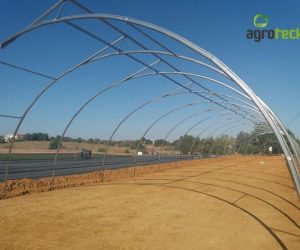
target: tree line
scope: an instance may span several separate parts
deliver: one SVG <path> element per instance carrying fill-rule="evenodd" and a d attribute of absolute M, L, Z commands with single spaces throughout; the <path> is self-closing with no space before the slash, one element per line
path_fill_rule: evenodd
<path fill-rule="evenodd" d="M 145 138 L 138 140 L 115 140 L 110 142 L 109 146 L 127 147 L 136 150 L 144 150 L 150 145 L 176 151 L 177 153 L 186 154 L 191 154 L 218 155 L 238 153 L 243 154 L 265 154 L 269 152 L 269 148 L 272 147 L 272 152 L 276 154 L 283 153 L 276 137 L 273 133 L 260 133 L 259 130 L 261 126 L 259 125 L 251 132 L 241 132 L 235 136 L 224 135 L 216 137 L 201 138 L 190 135 L 185 135 L 172 142 L 167 141 L 163 139 L 152 140 Z M 16 141 L 49 141 L 49 149 L 57 149 L 61 136 L 50 137 L 47 133 L 38 132 L 40 133 L 28 133 Z M 80 137 L 76 138 L 64 137 L 62 141 L 65 142 L 85 142 L 93 144 L 101 144 L 106 145 L 109 141 L 95 138 L 84 139 Z M 289 129 L 288 132 L 298 143 L 300 146 L 300 140 L 296 138 L 294 134 Z M 4 137 L 0 135 L 0 143 L 4 143 Z"/>

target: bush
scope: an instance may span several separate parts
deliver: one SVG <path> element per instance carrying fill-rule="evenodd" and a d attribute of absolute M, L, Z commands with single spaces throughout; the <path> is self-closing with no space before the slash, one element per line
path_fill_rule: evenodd
<path fill-rule="evenodd" d="M 106 150 L 106 148 L 104 147 L 100 147 L 100 149 L 99 147 L 97 151 L 100 152 L 105 152 Z"/>
<path fill-rule="evenodd" d="M 0 143 L 3 143 L 1 144 L 5 143 L 5 140 L 3 136 L 0 136 Z"/>
<path fill-rule="evenodd" d="M 154 145 L 157 147 L 163 146 L 167 146 L 171 144 L 167 141 L 163 139 L 158 139 L 154 141 Z"/>
<path fill-rule="evenodd" d="M 126 150 L 125 148 L 124 153 L 129 154 L 130 152 L 127 148 Z"/>
<path fill-rule="evenodd" d="M 49 144 L 48 147 L 50 149 L 57 149 L 59 145 L 59 149 L 60 147 L 61 149 L 62 145 L 61 143 L 59 144 L 59 139 L 57 138 L 53 139 L 52 139 Z"/>

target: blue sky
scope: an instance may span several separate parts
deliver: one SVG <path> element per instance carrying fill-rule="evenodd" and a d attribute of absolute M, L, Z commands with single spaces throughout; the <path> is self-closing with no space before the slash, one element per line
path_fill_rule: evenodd
<path fill-rule="evenodd" d="M 300 60 L 300 40 L 265 40 L 258 42 L 246 39 L 246 29 L 254 29 L 253 18 L 257 13 L 263 13 L 269 16 L 268 28 L 300 28 L 299 1 L 244 1 L 199 0 L 173 1 L 142 1 L 132 0 L 128 1 L 114 0 L 100 1 L 84 0 L 80 1 L 95 12 L 117 14 L 144 20 L 166 28 L 190 40 L 215 55 L 238 74 L 273 110 L 286 125 L 299 114 L 300 100 L 299 96 L 300 90 L 299 74 Z M 123 59 L 116 61 L 108 60 L 108 70 L 98 70 L 100 63 L 80 70 L 64 80 L 47 93 L 25 120 L 19 132 L 43 131 L 53 135 L 60 134 L 71 115 L 94 91 L 99 90 L 99 86 L 95 82 L 106 82 L 108 78 L 117 81 L 129 68 L 138 69 L 135 64 L 129 64 Z M 58 75 L 63 68 L 69 67 L 101 47 L 96 42 L 62 26 L 57 26 L 38 31 L 26 36 L 0 52 L 0 60 L 18 64 L 51 75 Z M 111 95 L 105 95 L 80 116 L 70 128 L 68 135 L 74 136 L 107 138 L 120 119 L 135 106 L 152 97 L 174 88 L 170 83 L 155 83 L 149 79 L 142 85 L 128 84 L 128 88 L 122 87 Z M 20 115 L 33 98 L 49 80 L 19 72 L 0 65 L 0 104 L 0 114 Z M 0 41 L 22 29 L 56 1 L 18 0 L 2 0 L 0 12 Z M 182 98 L 166 102 L 163 107 L 158 105 L 147 108 L 123 127 L 115 138 L 132 138 L 136 132 L 141 133 L 146 126 L 158 116 L 160 109 L 174 108 L 174 102 L 180 104 L 192 99 Z M 182 113 L 167 120 L 151 133 L 151 137 L 161 137 L 175 121 L 179 121 L 183 115 Z M 0 118 L 0 134 L 12 132 L 16 121 Z M 300 117 L 289 127 L 300 138 Z M 103 28 L 92 22 L 85 23 L 97 29 L 100 35 Z M 114 34 L 104 33 L 110 40 L 114 38 Z M 71 8 L 65 12 L 73 13 Z"/>

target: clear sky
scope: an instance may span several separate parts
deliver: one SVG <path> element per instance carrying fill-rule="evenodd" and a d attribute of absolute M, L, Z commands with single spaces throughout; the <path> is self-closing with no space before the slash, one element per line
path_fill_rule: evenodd
<path fill-rule="evenodd" d="M 253 18 L 257 13 L 263 13 L 269 16 L 268 28 L 300 28 L 300 1 L 234 0 L 196 0 L 174 1 L 153 0 L 149 1 L 139 0 L 80 0 L 83 4 L 98 13 L 108 13 L 127 16 L 147 21 L 166 28 L 190 40 L 215 55 L 238 74 L 274 111 L 285 124 L 294 121 L 289 128 L 300 138 L 300 117 L 295 120 L 300 112 L 300 82 L 299 78 L 300 58 L 300 40 L 264 40 L 258 43 L 245 38 L 247 29 L 254 29 Z M 58 85 L 51 89 L 32 111 L 19 132 L 47 132 L 52 135 L 60 134 L 70 117 L 87 98 L 100 87 L 93 82 L 119 79 L 128 68 L 137 65 L 128 65 L 121 60 L 115 63 L 113 59 L 107 63 L 110 67 L 102 71 L 96 68 L 100 63 L 81 70 L 66 78 Z M 101 47 L 96 42 L 62 26 L 34 32 L 33 36 L 27 35 L 0 52 L 0 60 L 27 67 L 52 76 L 59 74 L 61 70 L 75 64 Z M 142 86 L 123 87 L 112 96 L 106 95 L 92 105 L 87 112 L 83 113 L 70 129 L 69 135 L 74 136 L 107 138 L 120 119 L 136 105 L 163 92 L 173 89 L 168 85 L 149 83 Z M 13 70 L 0 64 L 0 114 L 21 115 L 25 107 L 49 80 Z M 0 17 L 0 41 L 22 29 L 56 1 L 48 0 L 1 0 Z M 116 138 L 131 138 L 136 130 L 141 134 L 140 122 L 144 121 L 148 124 L 158 116 L 153 110 L 162 107 L 154 105 L 125 125 Z M 0 134 L 12 132 L 16 122 L 5 118 L 0 118 Z M 174 123 L 175 116 L 164 123 L 152 136 L 159 137 Z M 100 35 L 102 27 L 92 22 L 85 24 L 97 28 Z M 169 102 L 163 107 L 170 108 L 175 103 Z M 112 39 L 114 34 L 104 34 Z M 65 12 L 74 13 L 71 8 Z M 152 90 L 156 88 L 160 91 Z"/>

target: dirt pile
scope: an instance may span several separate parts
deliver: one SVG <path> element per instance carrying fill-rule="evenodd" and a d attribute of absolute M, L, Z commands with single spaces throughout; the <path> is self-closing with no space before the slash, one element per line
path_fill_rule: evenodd
<path fill-rule="evenodd" d="M 74 187 L 93 184 L 103 182 L 118 180 L 123 178 L 127 178 L 155 172 L 167 170 L 167 169 L 180 168 L 193 164 L 199 164 L 200 162 L 204 163 L 207 159 L 202 160 L 184 161 L 169 163 L 157 164 L 145 166 L 130 167 L 114 170 L 97 171 L 85 174 L 75 175 L 59 176 L 54 178 L 54 183 L 52 178 L 44 178 L 36 180 L 29 179 L 25 179 L 9 180 L 5 183 L 0 183 L 1 199 L 5 199 L 17 196 L 31 194 L 29 193 L 44 192 L 49 191 L 53 189 L 60 189 L 70 187 Z M 213 161 L 217 161 L 221 159 L 213 159 Z"/>

